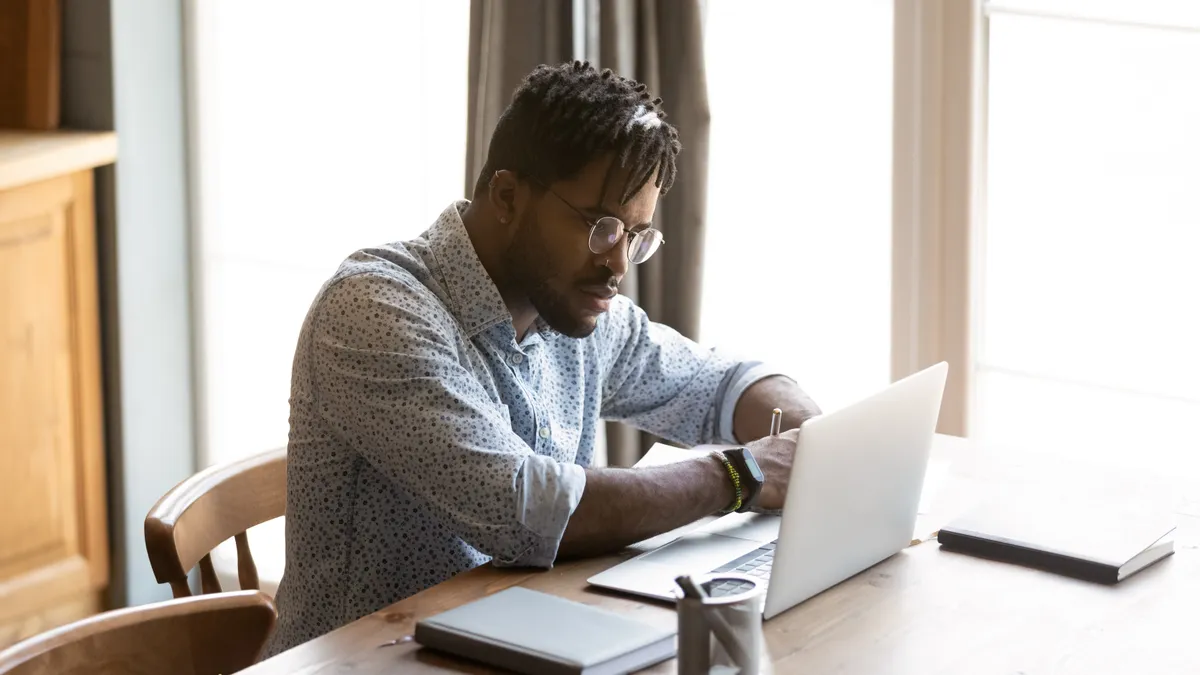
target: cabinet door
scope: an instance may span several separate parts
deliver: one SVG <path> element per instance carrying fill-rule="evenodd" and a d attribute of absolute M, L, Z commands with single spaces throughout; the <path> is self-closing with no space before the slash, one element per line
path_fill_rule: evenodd
<path fill-rule="evenodd" d="M 108 565 L 93 213 L 91 172 L 82 172 L 0 192 L 0 644 L 72 618 L 62 607 L 94 605 L 108 578 Z"/>

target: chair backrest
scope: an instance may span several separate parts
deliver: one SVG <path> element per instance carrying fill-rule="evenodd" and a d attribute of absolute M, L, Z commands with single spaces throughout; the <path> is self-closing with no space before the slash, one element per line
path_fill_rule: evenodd
<path fill-rule="evenodd" d="M 215 675 L 234 672 L 246 668 L 258 659 L 275 624 L 276 608 L 270 597 L 259 591 L 239 591 L 229 593 L 183 598 L 102 613 L 32 637 L 0 652 L 0 675 L 96 675 L 112 673 L 170 673 L 180 675 Z"/>
<path fill-rule="evenodd" d="M 200 568 L 202 593 L 222 592 L 209 553 L 222 542 L 234 536 L 236 545 L 239 582 L 243 590 L 258 589 L 258 575 L 249 548 L 246 529 L 284 515 L 286 504 L 286 448 L 281 448 L 229 463 L 210 467 L 184 480 L 163 496 L 151 509 L 145 520 L 145 539 L 151 565 L 158 583 L 169 583 L 176 598 L 191 596 L 187 578 L 189 571 L 198 564 Z"/>

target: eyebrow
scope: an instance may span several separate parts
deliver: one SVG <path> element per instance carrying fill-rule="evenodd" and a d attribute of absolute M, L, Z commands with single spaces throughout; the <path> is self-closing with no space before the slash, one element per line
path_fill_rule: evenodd
<path fill-rule="evenodd" d="M 624 221 L 619 215 L 600 205 L 584 207 L 581 210 L 588 214 L 612 217 Z M 633 225 L 626 224 L 629 231 L 636 231 L 647 228 L 652 226 L 652 223 L 647 222 Z"/>

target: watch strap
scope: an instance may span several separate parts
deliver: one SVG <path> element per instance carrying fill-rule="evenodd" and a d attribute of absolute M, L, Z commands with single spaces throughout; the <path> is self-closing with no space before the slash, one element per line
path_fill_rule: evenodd
<path fill-rule="evenodd" d="M 722 463 L 730 478 L 734 491 L 734 500 L 730 505 L 721 511 L 722 515 L 737 511 L 743 507 L 743 495 L 741 477 L 737 469 L 726 454 L 717 450 L 711 450 L 712 456 Z"/>
<path fill-rule="evenodd" d="M 761 471 L 747 447 L 740 447 L 724 452 L 739 477 L 738 485 L 741 503 L 735 511 L 742 512 L 748 511 L 754 504 L 763 487 L 761 480 L 755 476 L 761 476 Z M 753 470 L 749 465 L 750 461 L 755 463 Z"/>

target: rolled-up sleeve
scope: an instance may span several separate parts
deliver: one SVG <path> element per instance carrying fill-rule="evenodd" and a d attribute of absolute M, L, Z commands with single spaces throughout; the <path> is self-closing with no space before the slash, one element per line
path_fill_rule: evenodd
<path fill-rule="evenodd" d="M 718 437 L 722 443 L 737 443 L 734 431 L 734 414 L 736 406 L 743 393 L 757 382 L 768 377 L 780 376 L 788 377 L 783 371 L 760 361 L 744 361 L 728 372 L 717 393 L 720 408 Z"/>
<path fill-rule="evenodd" d="M 394 277 L 359 274 L 334 282 L 313 314 L 311 357 L 314 398 L 328 426 L 387 479 L 427 507 L 432 515 L 468 544 L 492 558 L 495 564 L 550 567 L 567 523 L 582 495 L 586 478 L 582 467 L 538 455 L 513 431 L 508 419 L 477 378 L 464 365 L 455 336 L 455 322 L 421 286 Z"/>
<path fill-rule="evenodd" d="M 623 421 L 664 438 L 686 445 L 709 443 L 733 443 L 733 410 L 742 393 L 755 382 L 780 371 L 756 361 L 741 361 L 714 349 L 702 346 L 664 325 L 650 321 L 644 311 L 623 296 L 617 296 L 601 325 L 598 345 L 607 368 L 601 414 L 606 419 Z"/>

